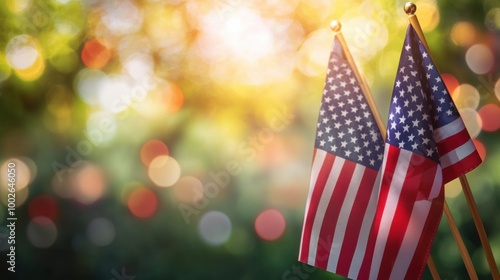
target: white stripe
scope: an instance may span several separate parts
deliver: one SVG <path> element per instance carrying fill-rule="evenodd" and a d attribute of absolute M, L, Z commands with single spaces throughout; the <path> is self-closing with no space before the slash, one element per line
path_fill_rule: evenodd
<path fill-rule="evenodd" d="M 376 179 L 369 201 L 362 225 L 360 229 L 359 237 L 353 257 L 350 268 L 348 276 L 349 278 L 354 279 L 358 278 L 359 273 L 366 251 L 367 245 L 377 206 L 380 184 L 381 180 L 381 172 L 379 172 Z M 384 164 L 381 165 L 384 166 Z"/>
<path fill-rule="evenodd" d="M 441 157 L 440 156 L 440 160 L 442 168 L 445 168 L 458 162 L 465 158 L 474 152 L 476 149 L 471 139 L 470 138 L 467 142 L 446 154 Z"/>
<path fill-rule="evenodd" d="M 338 157 L 336 157 L 329 175 L 319 202 L 311 233 L 310 248 L 309 250 L 308 263 L 315 263 L 316 258 L 319 239 L 322 226 L 326 211 L 331 199 L 334 188 L 337 183 L 338 178 L 343 165 L 344 165 L 345 159 Z"/>
<path fill-rule="evenodd" d="M 422 234 L 423 228 L 429 216 L 429 212 L 432 204 L 431 200 L 437 197 L 442 186 L 442 173 L 440 167 L 436 165 L 436 172 L 431 191 L 429 195 L 429 200 L 416 201 L 412 210 L 409 223 L 403 240 L 391 273 L 390 279 L 404 279 L 414 255 L 419 241 Z"/>
<path fill-rule="evenodd" d="M 461 118 L 460 117 L 445 126 L 444 126 L 434 130 L 434 141 L 439 142 L 447 138 L 456 134 L 461 131 L 465 128 L 464 124 Z"/>
<path fill-rule="evenodd" d="M 379 230 L 377 235 L 372 265 L 370 271 L 370 275 L 369 279 L 377 279 L 387 240 L 399 199 L 401 193 L 401 189 L 406 177 L 407 170 L 413 153 L 405 150 L 400 150 L 400 152 L 395 170 L 395 174 L 390 174 L 392 178 L 385 207 L 383 210 Z M 382 178 L 385 176 L 385 168 L 383 171 Z M 388 149 L 389 144 L 386 144 L 386 149 Z"/>
<path fill-rule="evenodd" d="M 405 278 L 407 271 L 415 253 L 417 244 L 420 239 L 423 228 L 428 217 L 432 202 L 426 200 L 416 201 L 411 214 L 409 223 L 405 233 L 405 235 L 400 248 L 393 267 L 390 278 L 396 280 Z"/>
<path fill-rule="evenodd" d="M 328 271 L 336 271 L 340 253 L 344 239 L 346 229 L 355 199 L 360 186 L 361 180 L 366 169 L 363 165 L 356 164 L 348 189 L 346 193 L 345 198 L 340 211 L 338 220 L 335 229 L 333 242 L 332 242 L 330 251 L 330 255 L 327 268 Z M 350 235 L 346 238 L 352 238 Z"/>
<path fill-rule="evenodd" d="M 308 196 L 306 202 L 304 218 L 303 223 L 303 228 L 302 226 L 303 231 L 306 229 L 306 225 L 307 217 L 309 210 L 310 202 L 315 185 L 320 171 L 327 154 L 324 150 L 317 149 L 314 158 L 312 166 L 310 181 L 310 184 L 308 192 Z M 303 244 L 304 241 L 302 237 L 300 243 L 300 245 L 299 256 L 301 256 Z M 304 232 L 302 232 L 303 237 Z"/>

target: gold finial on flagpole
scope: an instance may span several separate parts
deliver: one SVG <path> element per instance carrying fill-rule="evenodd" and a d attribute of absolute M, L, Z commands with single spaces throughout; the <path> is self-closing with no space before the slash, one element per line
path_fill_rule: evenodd
<path fill-rule="evenodd" d="M 341 24 L 340 21 L 336 20 L 333 20 L 330 24 L 330 28 L 335 32 L 340 32 L 341 28 Z"/>
<path fill-rule="evenodd" d="M 407 15 L 414 15 L 417 9 L 416 5 L 415 4 L 411 2 L 407 2 L 404 7 L 404 10 Z"/>

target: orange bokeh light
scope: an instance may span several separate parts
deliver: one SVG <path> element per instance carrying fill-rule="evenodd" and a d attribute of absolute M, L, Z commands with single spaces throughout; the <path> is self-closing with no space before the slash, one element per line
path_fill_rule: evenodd
<path fill-rule="evenodd" d="M 491 132 L 497 131 L 500 127 L 500 108 L 498 105 L 494 104 L 486 104 L 486 105 L 480 108 L 478 112 L 479 115 L 482 121 L 482 128 L 484 131 Z"/>
<path fill-rule="evenodd" d="M 111 52 L 107 46 L 103 43 L 96 39 L 92 39 L 87 41 L 82 49 L 81 58 L 83 62 L 87 67 L 97 69 L 103 68 L 109 61 L 111 57 Z"/>
<path fill-rule="evenodd" d="M 159 140 L 153 139 L 148 141 L 142 146 L 140 153 L 141 160 L 143 164 L 147 167 L 148 167 L 155 157 L 162 156 L 162 155 L 167 156 L 169 155 L 169 150 L 166 144 Z"/>
<path fill-rule="evenodd" d="M 184 95 L 181 89 L 176 85 L 172 83 L 170 83 L 167 88 L 164 94 L 163 101 L 165 104 L 167 112 L 172 113 L 179 111 L 182 106 L 184 102 Z"/>
<path fill-rule="evenodd" d="M 456 88 L 460 85 L 458 81 L 453 75 L 446 73 L 445 73 L 441 75 L 443 81 L 450 94 L 452 94 Z"/>
<path fill-rule="evenodd" d="M 477 139 L 473 139 L 473 142 L 483 162 L 486 158 L 486 149 L 484 145 L 481 141 Z"/>
<path fill-rule="evenodd" d="M 158 199 L 155 193 L 151 190 L 145 187 L 141 187 L 133 191 L 130 195 L 127 202 L 128 207 L 131 213 L 135 216 L 141 218 L 147 218 L 151 216 L 156 212 L 158 204 Z"/>

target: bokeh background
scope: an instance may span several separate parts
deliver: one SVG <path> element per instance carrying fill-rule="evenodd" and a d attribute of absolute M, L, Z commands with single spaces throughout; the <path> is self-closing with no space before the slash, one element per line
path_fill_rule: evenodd
<path fill-rule="evenodd" d="M 0 197 L 2 277 L 6 277 L 7 229 L 6 189 L 7 163 L 14 162 L 17 168 L 16 278 L 25 279 L 338 279 L 333 274 L 298 264 L 297 259 L 319 105 L 333 33 L 329 28 L 330 20 L 339 19 L 343 25 L 342 31 L 358 66 L 370 87 L 384 122 L 408 20 L 402 9 L 405 1 L 267 0 L 153 0 L 145 1 L 7 0 L 0 2 Z M 435 61 L 485 162 L 468 177 L 495 255 L 500 265 L 500 144 L 500 3 L 496 0 L 417 1 L 417 12 Z M 446 185 L 446 196 L 481 280 L 491 278 L 484 254 L 458 181 Z M 467 273 L 444 218 L 431 252 L 443 279 L 468 279 Z"/>

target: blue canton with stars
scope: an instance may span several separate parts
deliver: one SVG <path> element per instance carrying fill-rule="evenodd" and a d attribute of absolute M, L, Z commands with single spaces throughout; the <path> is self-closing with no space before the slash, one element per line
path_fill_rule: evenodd
<path fill-rule="evenodd" d="M 433 160 L 439 163 L 439 156 L 433 136 L 434 129 L 444 126 L 459 118 L 459 114 L 429 54 L 410 24 L 408 27 L 397 73 L 391 101 L 387 131 L 387 143 L 400 148 L 411 151 Z"/>
<path fill-rule="evenodd" d="M 346 59 L 340 43 L 337 38 L 335 38 L 329 62 L 318 121 L 315 147 L 335 155 L 365 166 L 373 169 L 378 170 L 382 162 L 384 142 L 378 128 L 372 113 L 355 76 L 349 64 Z"/>

